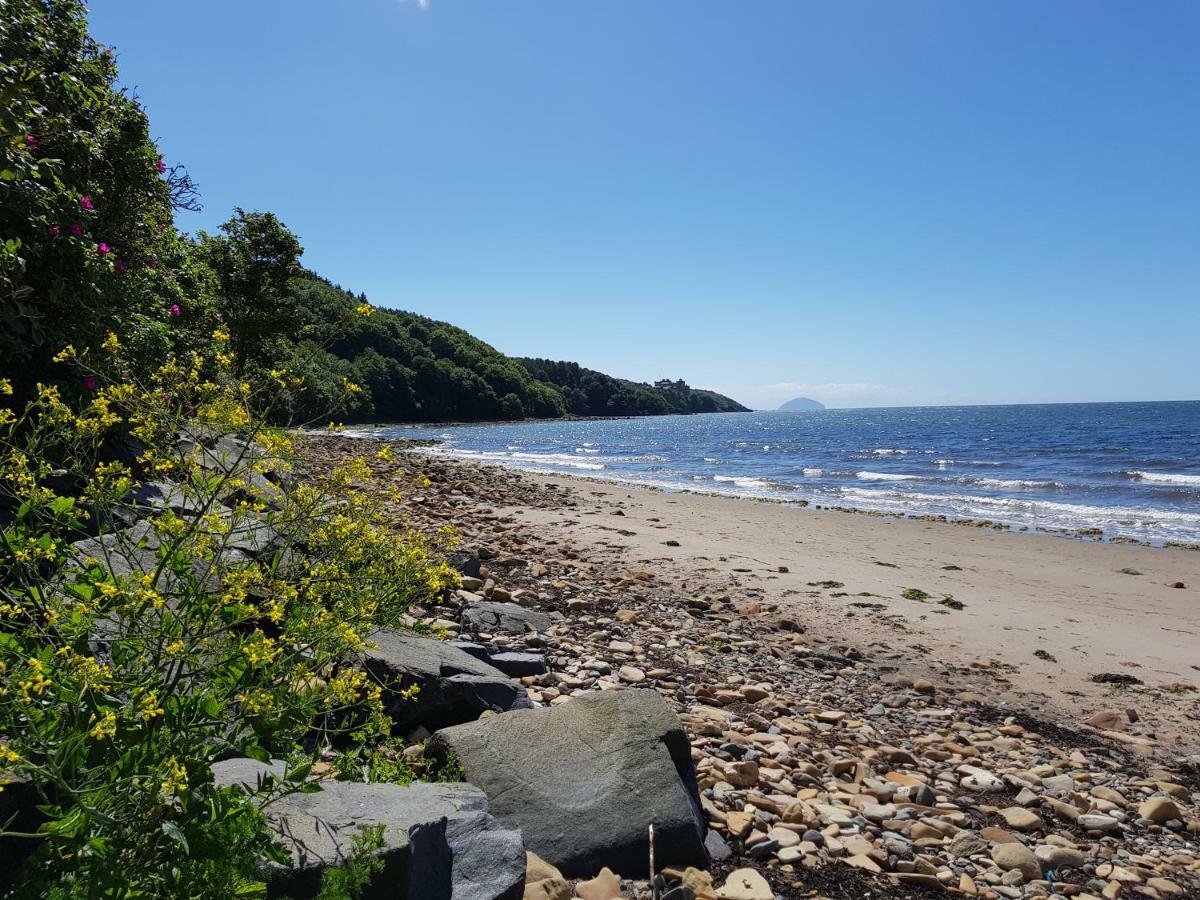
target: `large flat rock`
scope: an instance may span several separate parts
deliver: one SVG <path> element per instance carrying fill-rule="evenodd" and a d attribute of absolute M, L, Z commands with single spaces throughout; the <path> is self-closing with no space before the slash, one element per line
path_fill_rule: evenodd
<path fill-rule="evenodd" d="M 343 863 L 353 851 L 354 837 L 365 827 L 383 825 L 382 870 L 374 877 L 362 897 L 377 900 L 519 900 L 524 890 L 526 855 L 519 831 L 499 824 L 489 813 L 486 796 L 472 785 L 417 783 L 408 786 L 325 781 L 319 793 L 287 795 L 268 806 L 268 821 L 292 856 L 292 867 L 269 864 L 269 892 L 272 897 L 308 898 L 317 895 L 325 869 Z M 254 792 L 266 775 L 282 776 L 282 764 L 268 765 L 251 760 L 233 759 L 213 765 L 214 780 L 221 786 L 239 784 Z"/>
<path fill-rule="evenodd" d="M 475 720 L 485 711 L 505 712 L 514 709 L 528 709 L 532 706 L 523 687 L 496 668 L 443 641 L 400 632 L 382 630 L 373 635 L 364 656 L 366 670 L 385 685 L 385 701 L 388 711 L 399 730 L 406 731 L 419 725 L 432 730 Z M 403 699 L 398 692 L 415 684 L 421 688 L 414 699 Z"/>
<path fill-rule="evenodd" d="M 589 876 L 605 865 L 627 876 L 644 877 L 648 869 L 648 825 L 655 825 L 657 865 L 705 865 L 704 826 L 687 736 L 677 716 L 655 691 L 629 690 L 583 694 L 564 705 L 492 717 L 438 731 L 430 741 L 431 754 L 453 753 L 469 779 L 488 795 L 492 814 L 509 827 L 521 828 L 527 848 L 571 876 Z"/>
<path fill-rule="evenodd" d="M 529 631 L 545 631 L 552 625 L 552 619 L 549 614 L 536 610 L 526 608 L 514 603 L 493 601 L 482 601 L 467 605 L 462 614 L 462 625 L 473 632 L 500 632 L 521 635 Z"/>

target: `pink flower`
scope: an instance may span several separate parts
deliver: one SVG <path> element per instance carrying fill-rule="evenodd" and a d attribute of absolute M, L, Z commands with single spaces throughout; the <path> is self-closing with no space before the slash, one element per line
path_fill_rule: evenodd
<path fill-rule="evenodd" d="M 147 262 L 147 266 L 151 269 L 156 269 L 158 264 L 156 260 L 152 259 Z"/>
<path fill-rule="evenodd" d="M 159 174 L 162 174 L 166 172 L 167 168 L 161 158 L 158 158 L 156 162 L 156 168 Z"/>
<path fill-rule="evenodd" d="M 60 235 L 61 229 L 59 225 L 56 224 L 49 227 L 48 232 L 52 237 L 56 237 Z"/>
<path fill-rule="evenodd" d="M 25 137 L 25 143 L 31 147 L 37 143 L 37 139 L 35 135 L 31 134 L 27 134 Z"/>
<path fill-rule="evenodd" d="M 83 232 L 83 227 L 77 223 L 73 224 L 69 227 L 69 231 L 72 236 L 78 237 L 82 236 Z"/>
<path fill-rule="evenodd" d="M 90 391 L 94 391 L 97 386 L 97 379 L 93 376 L 84 376 L 82 383 L 85 390 Z"/>
<path fill-rule="evenodd" d="M 179 317 L 181 314 L 181 308 L 178 304 L 174 304 L 168 309 L 172 317 Z"/>
<path fill-rule="evenodd" d="M 109 254 L 111 251 L 111 247 L 103 242 L 98 243 L 96 248 L 98 253 L 103 256 Z"/>
<path fill-rule="evenodd" d="M 90 211 L 94 211 L 95 207 L 90 195 L 83 195 L 80 200 L 80 206 L 85 210 Z"/>
<path fill-rule="evenodd" d="M 121 259 L 116 259 L 114 266 L 117 273 L 123 273 L 126 269 L 126 263 Z"/>

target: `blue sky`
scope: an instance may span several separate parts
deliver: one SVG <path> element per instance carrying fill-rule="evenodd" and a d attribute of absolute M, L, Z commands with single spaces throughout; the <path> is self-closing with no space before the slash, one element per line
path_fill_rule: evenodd
<path fill-rule="evenodd" d="M 508 354 L 558 357 L 641 381 L 677 376 L 765 408 L 802 393 L 836 406 L 1200 398 L 1200 52 L 1200 5 L 1193 0 L 1010 2 L 935 0 L 818 3 L 801 0 L 359 0 L 208 0 L 203 4 L 95 0 L 92 31 L 117 50 L 125 84 L 142 96 L 167 161 L 186 163 L 201 187 L 206 210 L 180 218 L 184 229 L 214 228 L 237 206 L 274 211 L 303 239 L 306 265 L 381 305 L 409 309 L 461 325 Z"/>

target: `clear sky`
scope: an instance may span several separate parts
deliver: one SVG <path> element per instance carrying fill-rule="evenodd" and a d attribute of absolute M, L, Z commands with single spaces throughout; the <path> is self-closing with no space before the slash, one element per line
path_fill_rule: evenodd
<path fill-rule="evenodd" d="M 180 227 L 213 229 L 237 206 L 274 211 L 301 237 L 307 266 L 379 303 L 455 322 L 508 354 L 558 357 L 638 380 L 679 377 L 764 408 L 802 393 L 836 406 L 1200 398 L 1200 3 L 1190 0 L 815 2 L 800 0 L 209 0 L 201 3 L 92 0 L 93 32 L 117 50 L 125 84 L 142 96 L 167 161 L 186 163 L 203 191 L 204 213 L 181 216 Z"/>

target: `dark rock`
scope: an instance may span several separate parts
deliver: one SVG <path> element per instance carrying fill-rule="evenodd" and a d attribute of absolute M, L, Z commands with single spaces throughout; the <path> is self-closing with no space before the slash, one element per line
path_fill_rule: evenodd
<path fill-rule="evenodd" d="M 224 516 L 232 516 L 232 512 L 228 507 L 215 503 L 212 508 L 202 508 L 196 497 L 188 497 L 179 485 L 165 481 L 149 481 L 138 485 L 129 491 L 128 498 L 135 508 L 144 512 L 155 512 L 163 510 L 169 510 L 181 516 L 196 516 L 202 513 L 214 512 Z"/>
<path fill-rule="evenodd" d="M 10 832 L 35 833 L 45 817 L 36 809 L 41 801 L 34 785 L 28 776 L 0 773 L 0 828 Z M 36 839 L 5 837 L 0 839 L 0 894 L 7 896 L 7 889 L 19 879 L 24 861 L 37 847 L 40 841 Z"/>
<path fill-rule="evenodd" d="M 705 837 L 704 844 L 706 850 L 710 858 L 714 862 L 721 862 L 731 857 L 733 853 L 721 834 L 711 829 L 709 829 Z"/>
<path fill-rule="evenodd" d="M 490 664 L 506 674 L 515 678 L 540 675 L 547 671 L 545 657 L 541 654 L 514 651 L 495 654 L 489 660 Z"/>
<path fill-rule="evenodd" d="M 400 898 L 404 900 L 519 900 L 523 894 L 526 860 L 520 832 L 500 826 L 488 812 L 486 796 L 472 785 L 417 783 L 408 786 L 325 781 L 319 793 L 290 793 L 267 806 L 268 821 L 292 856 L 292 867 L 266 863 L 271 897 L 307 898 L 317 895 L 325 869 L 343 863 L 353 850 L 354 837 L 366 826 L 384 825 L 380 851 L 385 863 L 361 896 L 373 900 Z M 267 775 L 282 776 L 282 763 L 269 765 L 237 758 L 213 765 L 214 781 L 221 786 L 240 784 L 255 792 Z"/>
<path fill-rule="evenodd" d="M 479 577 L 481 561 L 479 557 L 470 553 L 456 551 L 446 554 L 447 563 L 461 574 L 470 577 Z"/>
<path fill-rule="evenodd" d="M 549 614 L 526 608 L 514 603 L 485 601 L 468 605 L 461 616 L 463 626 L 477 632 L 503 632 L 513 634 L 524 634 L 527 630 L 544 631 L 553 623 Z"/>
<path fill-rule="evenodd" d="M 936 793 L 929 787 L 923 784 L 918 786 L 912 791 L 911 796 L 912 802 L 924 806 L 931 807 L 935 805 L 936 801 Z"/>
<path fill-rule="evenodd" d="M 1143 683 L 1141 679 L 1131 675 L 1123 673 L 1100 673 L 1092 676 L 1091 681 L 1098 683 L 1121 685 L 1139 685 Z"/>
<path fill-rule="evenodd" d="M 754 845 L 748 849 L 747 854 L 751 859 L 763 859 L 768 857 L 778 850 L 780 846 L 779 842 L 774 840 L 766 840 Z"/>
<path fill-rule="evenodd" d="M 364 653 L 364 665 L 369 672 L 385 685 L 384 698 L 388 711 L 400 732 L 406 732 L 420 725 L 432 730 L 475 720 L 483 712 L 531 708 L 525 689 L 498 670 L 447 642 L 385 630 L 372 635 L 371 645 Z M 397 693 L 415 684 L 421 687 L 414 699 L 402 699 Z"/>
<path fill-rule="evenodd" d="M 583 693 L 564 705 L 492 717 L 436 732 L 428 746 L 434 757 L 452 752 L 471 782 L 480 786 L 491 799 L 491 811 L 503 824 L 522 830 L 528 848 L 570 877 L 589 875 L 606 866 L 631 877 L 645 877 L 648 865 L 648 825 L 654 824 L 656 859 L 659 865 L 706 865 L 705 832 L 688 739 L 676 715 L 656 692 L 641 690 Z"/>
<path fill-rule="evenodd" d="M 456 641 L 451 645 L 462 650 L 477 659 L 495 667 L 508 676 L 516 678 L 539 675 L 546 672 L 547 668 L 544 655 L 526 652 L 502 651 L 497 647 L 474 642 Z"/>

